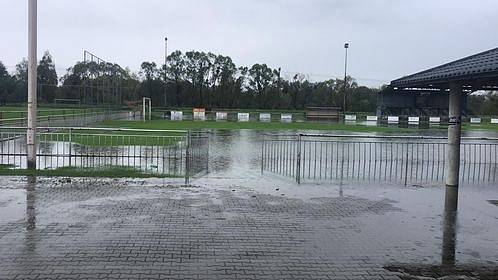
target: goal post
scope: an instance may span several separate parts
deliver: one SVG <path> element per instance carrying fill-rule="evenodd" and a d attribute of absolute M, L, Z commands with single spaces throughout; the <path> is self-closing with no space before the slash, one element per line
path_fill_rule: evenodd
<path fill-rule="evenodd" d="M 142 112 L 143 121 L 144 123 L 148 119 L 150 121 L 152 118 L 152 113 L 151 98 L 145 97 L 143 97 L 142 102 L 142 106 L 143 114 Z M 148 114 L 148 118 L 147 117 L 147 113 Z"/>

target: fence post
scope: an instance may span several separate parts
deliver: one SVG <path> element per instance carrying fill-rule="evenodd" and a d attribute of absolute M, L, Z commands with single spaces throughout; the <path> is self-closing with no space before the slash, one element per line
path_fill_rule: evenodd
<path fill-rule="evenodd" d="M 341 164 L 341 177 L 340 181 L 341 185 L 343 183 L 344 167 L 344 159 L 345 155 L 344 146 L 344 141 L 341 141 L 342 147 Z M 377 155 L 374 155 L 374 161 L 376 156 Z M 375 172 L 374 175 L 375 177 Z"/>
<path fill-rule="evenodd" d="M 190 143 L 191 137 L 190 130 L 187 131 L 186 144 L 186 156 L 185 163 L 186 161 L 185 176 L 185 185 L 187 185 L 189 184 L 190 166 Z"/>
<path fill-rule="evenodd" d="M 302 140 L 302 136 L 303 135 L 299 134 L 298 139 L 298 149 L 297 153 L 296 176 L 296 180 L 298 184 L 301 184 L 301 152 Z"/>
<path fill-rule="evenodd" d="M 72 128 L 69 128 L 69 167 L 73 166 L 72 165 Z"/>
<path fill-rule="evenodd" d="M 209 174 L 209 156 L 210 158 L 209 149 L 209 143 L 210 139 L 209 138 L 209 134 L 205 139 L 206 144 L 204 146 L 206 150 L 206 161 L 205 159 L 206 167 L 206 174 Z"/>
<path fill-rule="evenodd" d="M 408 170 L 408 165 L 409 153 L 408 151 L 409 147 L 409 143 L 407 143 L 406 146 L 405 163 L 405 177 L 404 184 L 405 188 L 407 186 Z"/>
<path fill-rule="evenodd" d="M 265 135 L 263 135 L 263 141 L 261 151 L 261 174 L 265 173 L 264 172 L 265 157 L 264 156 L 265 146 L 266 138 L 265 140 Z"/>

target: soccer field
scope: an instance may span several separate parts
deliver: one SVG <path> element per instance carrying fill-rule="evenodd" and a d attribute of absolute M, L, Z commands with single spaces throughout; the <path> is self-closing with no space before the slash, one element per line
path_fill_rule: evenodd
<path fill-rule="evenodd" d="M 82 108 L 59 108 L 43 107 L 39 107 L 38 110 L 38 117 L 47 116 L 73 115 L 86 112 L 90 109 Z M 6 119 L 27 118 L 27 107 L 23 106 L 9 106 L 5 107 L 0 107 L 0 119 Z"/>
<path fill-rule="evenodd" d="M 197 130 L 201 129 L 218 130 L 234 130 L 247 129 L 267 131 L 316 131 L 353 132 L 376 133 L 401 134 L 412 134 L 418 131 L 433 132 L 437 134 L 445 133 L 447 128 L 445 125 L 435 126 L 431 126 L 428 128 L 420 128 L 416 126 L 409 126 L 407 127 L 379 125 L 374 126 L 361 123 L 348 124 L 342 123 L 296 122 L 289 123 L 275 122 L 237 122 L 195 121 L 182 121 L 154 120 L 145 122 L 135 121 L 127 121 L 119 120 L 117 121 L 106 121 L 100 124 L 101 127 L 118 128 L 179 130 Z M 481 130 L 494 132 L 498 130 L 498 125 L 485 123 L 477 125 L 471 124 L 463 124 L 463 130 L 469 131 L 474 130 Z"/>

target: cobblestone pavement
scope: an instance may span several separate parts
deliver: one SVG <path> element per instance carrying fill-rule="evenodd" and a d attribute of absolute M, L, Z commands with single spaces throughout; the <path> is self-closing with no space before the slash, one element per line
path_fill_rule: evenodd
<path fill-rule="evenodd" d="M 0 279 L 305 279 L 498 279 L 498 188 L 462 186 L 458 213 L 444 212 L 444 189 L 439 186 L 412 186 L 382 185 L 377 182 L 318 185 L 296 185 L 289 180 L 259 174 L 254 158 L 243 155 L 244 147 L 253 145 L 251 141 L 231 141 L 232 145 L 217 150 L 216 142 L 212 154 L 215 167 L 210 175 L 193 181 L 193 186 L 181 186 L 180 182 L 158 179 L 145 180 L 55 179 L 0 178 Z"/>

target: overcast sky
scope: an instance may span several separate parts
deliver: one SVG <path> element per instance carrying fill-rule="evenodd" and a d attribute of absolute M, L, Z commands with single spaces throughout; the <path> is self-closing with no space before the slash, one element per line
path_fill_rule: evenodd
<path fill-rule="evenodd" d="M 169 38 L 169 50 L 196 50 L 207 51 L 231 56 L 236 64 L 249 66 L 255 63 L 265 63 L 274 68 L 281 67 L 286 76 L 296 72 L 308 74 L 313 81 L 343 76 L 344 66 L 344 42 L 350 42 L 349 73 L 358 79 L 360 84 L 376 86 L 407 74 L 482 51 L 498 47 L 498 1 L 492 0 L 239 0 L 38 0 L 38 56 L 48 49 L 54 57 L 59 76 L 64 73 L 66 68 L 81 60 L 85 49 L 91 51 L 105 60 L 138 70 L 142 61 L 154 61 L 159 64 L 164 60 L 164 35 Z M 0 59 L 12 72 L 14 65 L 27 55 L 27 0 L 0 0 Z"/>

